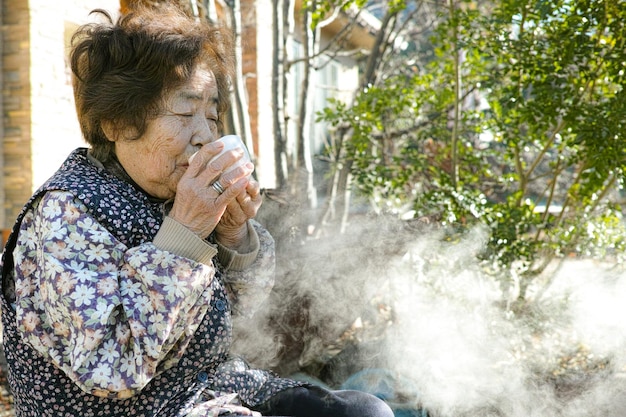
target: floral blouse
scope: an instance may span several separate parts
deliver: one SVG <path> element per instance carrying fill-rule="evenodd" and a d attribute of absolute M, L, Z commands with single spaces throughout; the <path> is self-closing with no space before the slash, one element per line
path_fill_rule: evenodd
<path fill-rule="evenodd" d="M 33 200 L 22 215 L 13 253 L 13 295 L 5 282 L 4 291 L 14 312 L 15 337 L 45 361 L 63 373 L 49 380 L 69 378 L 84 394 L 101 404 L 96 398 L 115 400 L 121 415 L 156 415 L 147 404 L 137 404 L 138 398 L 163 396 L 162 407 L 171 407 L 180 415 L 214 416 L 238 395 L 247 404 L 261 403 L 283 388 L 299 385 L 294 381 L 281 379 L 266 371 L 249 370 L 242 361 L 227 361 L 230 342 L 230 320 L 228 312 L 231 307 L 240 314 L 249 315 L 268 293 L 273 283 L 273 255 L 271 236 L 256 222 L 250 220 L 249 231 L 256 245 L 253 255 L 242 264 L 241 259 L 247 257 L 201 240 L 167 216 L 161 225 L 145 228 L 157 231 L 152 240 L 140 237 L 139 242 L 121 241 L 119 232 L 136 226 L 105 227 L 98 216 L 106 215 L 109 222 L 122 221 L 130 207 L 105 203 L 85 204 L 89 199 L 75 191 L 49 190 Z M 85 159 L 78 157 L 78 167 L 93 173 Z M 9 349 L 6 357 L 20 356 L 21 349 Z M 215 265 L 227 265 L 223 274 Z M 176 392 L 178 405 L 169 397 Z M 119 408 L 125 399 L 128 406 Z M 101 181 L 96 179 L 93 191 Z M 5 339 L 12 337 L 10 329 Z M 77 415 L 57 413 L 51 415 Z"/>

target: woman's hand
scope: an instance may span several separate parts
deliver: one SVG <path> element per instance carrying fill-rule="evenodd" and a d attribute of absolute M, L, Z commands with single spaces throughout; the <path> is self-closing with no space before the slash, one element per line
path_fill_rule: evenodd
<path fill-rule="evenodd" d="M 188 169 L 179 182 L 171 211 L 168 215 L 191 230 L 199 236 L 205 238 L 214 230 L 233 201 L 239 200 L 247 201 L 243 196 L 246 192 L 249 182 L 248 176 L 252 173 L 254 167 L 251 163 L 238 167 L 227 173 L 221 174 L 243 156 L 242 151 L 237 149 L 226 152 L 214 160 L 211 159 L 223 149 L 223 144 L 219 142 L 213 142 L 202 147 L 191 160 Z M 220 193 L 217 187 L 211 186 L 216 180 L 224 191 Z M 226 232 L 225 237 L 228 242 L 234 239 L 230 232 Z M 247 208 L 248 213 L 251 208 Z"/>
<path fill-rule="evenodd" d="M 250 180 L 245 189 L 232 200 L 229 203 L 224 214 L 215 229 L 217 240 L 223 245 L 231 249 L 237 250 L 241 252 L 245 252 L 249 243 L 247 221 L 255 217 L 262 203 L 262 198 L 258 181 Z"/>

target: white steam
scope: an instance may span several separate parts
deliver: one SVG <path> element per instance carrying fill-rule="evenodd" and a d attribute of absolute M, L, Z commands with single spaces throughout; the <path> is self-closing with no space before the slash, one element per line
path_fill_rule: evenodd
<path fill-rule="evenodd" d="M 427 409 L 432 417 L 494 416 L 501 417 L 601 417 L 626 415 L 626 291 L 626 276 L 620 268 L 577 259 L 567 260 L 529 292 L 529 303 L 513 308 L 515 294 L 492 277 L 482 273 L 475 256 L 485 243 L 485 236 L 479 229 L 460 242 L 445 243 L 440 234 L 401 230 L 377 221 L 375 225 L 360 222 L 360 230 L 352 229 L 352 235 L 311 241 L 279 251 L 279 277 L 277 296 L 270 300 L 266 312 L 244 328 L 249 338 L 239 345 L 262 366 L 275 365 L 285 346 L 299 340 L 302 345 L 298 355 L 292 362 L 304 367 L 317 360 L 331 362 L 344 345 L 336 341 L 348 339 L 363 346 L 366 353 L 347 357 L 359 361 L 359 368 L 383 368 L 397 377 L 393 402 Z M 288 321 L 303 298 L 302 320 Z M 294 372 L 298 369 L 283 366 L 279 371 Z M 335 378 L 330 385 L 339 386 L 341 381 Z M 298 296 L 292 303 L 286 300 L 292 295 Z M 385 242 L 383 236 L 394 236 Z"/>
<path fill-rule="evenodd" d="M 474 234 L 467 241 L 445 246 L 423 237 L 403 260 L 405 274 L 396 276 L 394 299 L 398 320 L 388 337 L 385 351 L 389 368 L 413 380 L 417 386 L 421 403 L 436 416 L 502 416 L 511 417 L 534 416 L 626 416 L 626 382 L 622 376 L 626 344 L 626 276 L 601 264 L 576 259 L 566 260 L 551 278 L 552 283 L 540 299 L 531 300 L 527 310 L 515 313 L 504 307 L 508 301 L 492 278 L 480 273 L 472 257 L 482 240 Z M 431 269 L 415 268 L 426 260 Z M 438 266 L 433 267 L 432 258 Z"/>

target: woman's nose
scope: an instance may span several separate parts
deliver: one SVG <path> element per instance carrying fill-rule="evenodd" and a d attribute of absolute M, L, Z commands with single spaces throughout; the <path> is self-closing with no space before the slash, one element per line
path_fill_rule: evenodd
<path fill-rule="evenodd" d="M 201 146 L 214 141 L 218 138 L 217 137 L 216 130 L 212 128 L 212 122 L 204 118 L 200 118 L 193 135 L 191 141 L 193 145 L 199 145 Z"/>

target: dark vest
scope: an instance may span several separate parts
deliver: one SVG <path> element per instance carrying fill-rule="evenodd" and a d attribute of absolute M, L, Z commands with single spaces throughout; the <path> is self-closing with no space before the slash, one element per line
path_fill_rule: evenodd
<path fill-rule="evenodd" d="M 227 298 L 219 274 L 212 284 L 214 296 L 200 326 L 177 364 L 158 375 L 136 396 L 126 399 L 110 399 L 94 396 L 81 390 L 60 370 L 23 341 L 17 329 L 15 312 L 5 296 L 1 297 L 5 353 L 9 369 L 9 381 L 19 416 L 95 416 L 184 416 L 196 401 L 217 385 L 221 391 L 237 392 L 245 403 L 253 405 L 264 401 L 276 392 L 296 384 L 292 381 L 275 378 L 271 373 L 234 366 L 225 366 L 231 341 L 231 320 Z M 120 241 L 130 248 L 152 240 L 158 231 L 163 219 L 162 204 L 150 201 L 145 194 L 107 171 L 94 166 L 87 158 L 87 150 L 83 148 L 74 151 L 55 174 L 38 190 L 24 207 L 17 219 L 2 256 L 2 295 L 12 286 L 13 252 L 23 217 L 35 200 L 48 191 L 57 190 L 69 191 L 88 207 L 90 214 Z M 219 371 L 220 367 L 234 371 Z"/>

